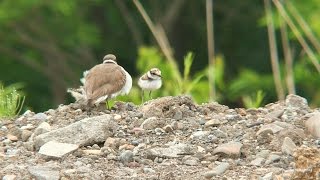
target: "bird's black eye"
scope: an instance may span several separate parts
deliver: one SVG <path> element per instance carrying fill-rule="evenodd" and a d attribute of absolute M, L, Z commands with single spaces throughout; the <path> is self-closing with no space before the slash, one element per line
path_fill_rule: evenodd
<path fill-rule="evenodd" d="M 156 75 L 156 73 L 152 72 L 151 73 L 152 75 Z"/>

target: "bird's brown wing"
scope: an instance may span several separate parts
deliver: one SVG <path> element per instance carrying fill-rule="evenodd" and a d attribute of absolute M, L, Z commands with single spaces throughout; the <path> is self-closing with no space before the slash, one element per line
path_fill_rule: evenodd
<path fill-rule="evenodd" d="M 125 76 L 126 78 L 125 73 L 120 66 L 119 66 L 115 64 L 99 64 L 101 65 L 97 65 L 91 69 L 85 79 L 85 90 L 87 97 L 88 100 L 96 101 L 98 98 L 106 95 L 110 95 L 121 90 L 124 85 L 126 81 Z"/>
<path fill-rule="evenodd" d="M 149 80 L 149 76 L 148 78 L 147 73 L 145 73 L 142 77 L 141 75 L 141 79 L 144 80 Z"/>

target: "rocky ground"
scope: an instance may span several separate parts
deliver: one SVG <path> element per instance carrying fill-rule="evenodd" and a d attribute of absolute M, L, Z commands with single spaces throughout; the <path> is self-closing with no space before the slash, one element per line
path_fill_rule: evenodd
<path fill-rule="evenodd" d="M 320 179 L 320 111 L 316 109 L 311 109 L 304 98 L 290 94 L 285 101 L 273 103 L 257 109 L 245 109 L 241 108 L 231 109 L 226 106 L 215 103 L 196 105 L 189 96 L 165 97 L 149 101 L 139 107 L 130 103 L 118 102 L 111 111 L 99 108 L 88 111 L 79 104 L 62 105 L 55 109 L 51 109 L 42 113 L 26 112 L 15 120 L 0 120 L 0 176 L 3 180 L 24 179 L 54 180 L 83 179 L 188 179 L 259 179 L 263 180 L 308 179 Z"/>

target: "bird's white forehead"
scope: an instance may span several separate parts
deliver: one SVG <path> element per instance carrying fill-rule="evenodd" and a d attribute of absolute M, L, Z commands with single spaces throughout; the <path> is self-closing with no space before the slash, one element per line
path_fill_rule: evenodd
<path fill-rule="evenodd" d="M 149 71 L 161 71 L 157 68 L 153 68 Z"/>

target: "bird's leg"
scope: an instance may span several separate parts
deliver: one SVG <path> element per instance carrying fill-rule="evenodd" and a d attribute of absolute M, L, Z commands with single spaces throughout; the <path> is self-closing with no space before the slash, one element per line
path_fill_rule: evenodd
<path fill-rule="evenodd" d="M 151 99 L 152 98 L 151 95 L 151 89 L 149 93 L 149 98 Z"/>
<path fill-rule="evenodd" d="M 142 89 L 141 97 L 142 101 L 141 99 L 142 103 L 144 103 L 144 91 Z"/>

